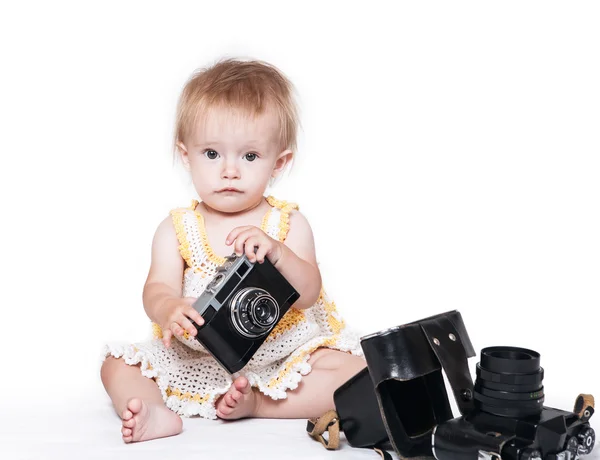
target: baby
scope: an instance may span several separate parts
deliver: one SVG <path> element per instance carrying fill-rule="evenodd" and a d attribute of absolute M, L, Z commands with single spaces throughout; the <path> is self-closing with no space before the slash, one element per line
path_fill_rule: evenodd
<path fill-rule="evenodd" d="M 122 422 L 122 438 L 127 443 L 174 435 L 182 431 L 182 416 L 198 415 L 206 418 L 237 419 L 247 417 L 278 418 L 315 418 L 334 408 L 333 393 L 342 384 L 366 366 L 357 335 L 348 329 L 322 287 L 311 227 L 296 205 L 264 195 L 269 184 L 283 173 L 294 158 L 298 123 L 292 85 L 278 69 L 264 62 L 228 59 L 195 73 L 184 87 L 178 106 L 175 136 L 176 153 L 189 173 L 200 201 L 193 200 L 190 207 L 175 209 L 159 224 L 152 243 L 151 262 L 143 293 L 144 309 L 153 324 L 154 340 L 125 346 L 108 345 L 101 371 L 102 382 Z M 263 263 L 267 258 L 299 292 L 300 297 L 273 330 L 237 378 L 233 379 L 195 339 L 197 331 L 192 322 L 202 327 L 203 319 L 192 305 L 229 254 L 245 254 L 252 262 Z"/>

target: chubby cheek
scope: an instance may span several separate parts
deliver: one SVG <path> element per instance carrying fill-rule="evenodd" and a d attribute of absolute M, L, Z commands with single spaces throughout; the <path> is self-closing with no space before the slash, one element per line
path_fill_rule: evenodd
<path fill-rule="evenodd" d="M 258 189 L 265 185 L 267 185 L 271 176 L 272 168 L 263 167 L 261 168 L 256 168 L 252 169 L 248 168 L 249 170 L 241 177 L 245 177 L 247 182 L 251 183 L 251 186 Z"/>
<path fill-rule="evenodd" d="M 191 174 L 191 178 L 193 183 L 196 190 L 201 191 L 199 190 L 207 191 L 212 189 L 214 185 L 215 178 L 208 174 L 204 170 L 192 169 Z"/>

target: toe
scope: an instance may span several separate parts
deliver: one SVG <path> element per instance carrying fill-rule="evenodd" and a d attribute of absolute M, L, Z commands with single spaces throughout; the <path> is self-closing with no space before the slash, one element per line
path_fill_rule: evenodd
<path fill-rule="evenodd" d="M 236 390 L 231 392 L 230 395 L 234 402 L 234 403 L 238 403 L 242 398 L 242 396 L 243 396 L 241 392 Z"/>
<path fill-rule="evenodd" d="M 123 427 L 128 428 L 134 428 L 135 426 L 135 420 L 136 419 L 132 418 L 128 420 L 123 420 L 123 424 L 122 422 Z"/>
<path fill-rule="evenodd" d="M 251 391 L 251 387 L 248 381 L 245 377 L 242 376 L 237 378 L 234 382 L 234 387 L 243 394 L 249 394 Z"/>
<path fill-rule="evenodd" d="M 132 436 L 132 430 L 129 428 L 123 427 L 122 430 L 122 434 L 124 438 Z"/>
<path fill-rule="evenodd" d="M 132 436 L 123 436 L 123 441 L 126 443 L 131 443 L 133 439 Z"/>
<path fill-rule="evenodd" d="M 140 412 L 142 408 L 142 400 L 138 398 L 133 398 L 128 401 L 127 406 L 127 407 L 131 413 L 136 414 Z"/>
<path fill-rule="evenodd" d="M 234 410 L 234 408 L 227 406 L 222 406 L 219 410 L 219 411 L 222 415 L 227 416 L 232 414 Z"/>
<path fill-rule="evenodd" d="M 233 398 L 231 393 L 229 393 L 225 395 L 224 400 L 227 406 L 228 406 L 232 407 L 236 405 L 236 401 Z"/>
<path fill-rule="evenodd" d="M 126 421 L 127 420 L 131 419 L 133 417 L 133 413 L 129 410 L 127 409 L 123 411 L 122 416 L 122 420 Z"/>

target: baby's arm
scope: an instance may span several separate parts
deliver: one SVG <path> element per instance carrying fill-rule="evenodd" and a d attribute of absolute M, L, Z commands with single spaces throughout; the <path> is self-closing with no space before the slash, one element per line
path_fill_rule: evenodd
<path fill-rule="evenodd" d="M 198 333 L 190 321 L 191 318 L 199 325 L 203 325 L 203 319 L 195 309 L 191 306 L 195 298 L 182 298 L 182 282 L 185 265 L 178 248 L 179 244 L 171 218 L 167 216 L 157 228 L 152 244 L 151 264 L 148 276 L 144 287 L 143 296 L 144 309 L 151 320 L 160 326 L 163 332 L 163 341 L 168 348 L 172 334 L 183 335 L 185 331 L 194 336 Z"/>
<path fill-rule="evenodd" d="M 293 210 L 290 214 L 290 229 L 282 247 L 281 255 L 274 265 L 302 296 L 293 306 L 298 309 L 303 309 L 312 306 L 319 297 L 322 281 L 316 258 L 314 239 L 312 230 L 305 216 L 298 211 Z"/>

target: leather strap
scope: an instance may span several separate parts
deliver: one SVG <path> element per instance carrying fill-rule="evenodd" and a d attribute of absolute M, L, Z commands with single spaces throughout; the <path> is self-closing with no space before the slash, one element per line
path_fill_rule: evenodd
<path fill-rule="evenodd" d="M 307 421 L 307 431 L 309 435 L 320 442 L 327 450 L 335 450 L 339 448 L 340 438 L 340 433 L 339 418 L 337 412 L 333 410 L 330 410 L 318 418 L 312 418 Z M 328 437 L 326 440 L 323 436 L 326 430 L 328 433 Z"/>
<path fill-rule="evenodd" d="M 594 412 L 594 407 L 595 403 L 593 395 L 589 394 L 579 394 L 576 399 L 573 412 L 583 421 L 587 421 L 591 417 Z"/>
<path fill-rule="evenodd" d="M 309 419 L 307 423 L 307 431 L 309 435 L 320 442 L 327 450 L 337 450 L 340 445 L 340 428 L 338 415 L 336 411 L 331 410 L 322 415 L 321 417 Z M 393 460 L 392 457 L 385 449 L 373 446 L 373 450 L 378 453 L 383 460 Z M 327 430 L 328 434 L 328 439 L 325 439 L 323 435 Z"/>
<path fill-rule="evenodd" d="M 320 442 L 327 450 L 337 450 L 340 445 L 340 426 L 337 411 L 331 410 L 319 417 L 309 419 L 307 423 L 307 431 L 309 435 Z M 393 460 L 393 458 L 385 448 L 378 446 L 372 446 L 371 448 L 379 455 L 382 460 Z M 429 460 L 434 457 L 414 457 L 409 460 Z M 323 435 L 327 430 L 329 439 L 325 439 Z M 399 456 L 401 460 L 405 460 L 405 457 Z"/>
<path fill-rule="evenodd" d="M 469 412 L 474 408 L 473 392 L 473 381 L 469 371 L 466 350 L 455 327 L 449 319 L 444 316 L 433 321 L 423 323 L 421 327 L 434 352 L 443 368 L 454 393 L 455 399 L 460 412 L 464 415 Z"/>

